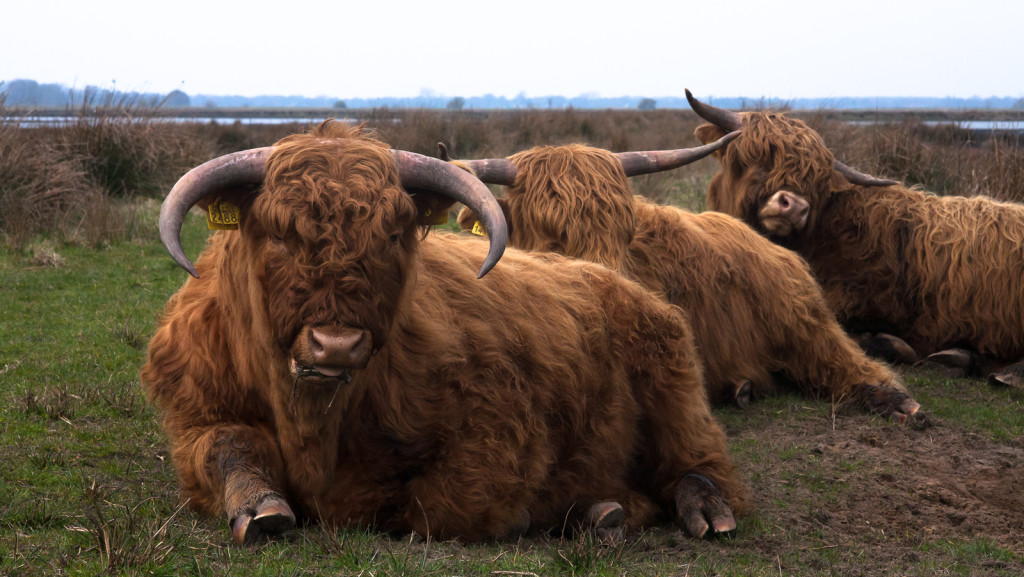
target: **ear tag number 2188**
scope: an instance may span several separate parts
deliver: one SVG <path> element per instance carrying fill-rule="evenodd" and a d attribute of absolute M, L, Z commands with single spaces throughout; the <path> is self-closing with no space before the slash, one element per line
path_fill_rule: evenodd
<path fill-rule="evenodd" d="M 239 226 L 239 207 L 219 198 L 208 206 L 207 219 L 208 228 L 214 230 L 236 230 Z"/>

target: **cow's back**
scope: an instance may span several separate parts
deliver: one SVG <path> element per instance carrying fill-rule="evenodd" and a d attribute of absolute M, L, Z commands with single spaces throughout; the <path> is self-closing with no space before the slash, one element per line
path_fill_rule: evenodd
<path fill-rule="evenodd" d="M 931 351 L 952 345 L 968 345 L 982 353 L 1015 361 L 1024 351 L 1024 301 L 1019 296 L 1024 277 L 1024 206 L 996 201 L 983 197 L 945 197 L 900 187 L 882 189 L 854 189 L 836 199 L 818 227 L 819 235 L 799 247 L 820 279 L 830 302 L 845 325 L 903 334 L 914 348 Z"/>

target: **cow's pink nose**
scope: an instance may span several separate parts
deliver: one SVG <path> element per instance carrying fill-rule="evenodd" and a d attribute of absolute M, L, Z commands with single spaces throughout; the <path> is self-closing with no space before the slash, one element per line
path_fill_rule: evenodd
<path fill-rule="evenodd" d="M 369 359 L 372 348 L 372 335 L 366 330 L 347 327 L 332 327 L 323 326 L 311 328 L 309 336 L 309 350 L 313 365 L 319 368 L 338 369 L 357 369 L 365 367 Z"/>
<path fill-rule="evenodd" d="M 795 230 L 801 230 L 806 223 L 809 213 L 809 203 L 802 196 L 785 190 L 781 190 L 775 193 L 766 203 L 761 212 L 761 217 L 777 217 L 782 218 L 789 222 Z"/>

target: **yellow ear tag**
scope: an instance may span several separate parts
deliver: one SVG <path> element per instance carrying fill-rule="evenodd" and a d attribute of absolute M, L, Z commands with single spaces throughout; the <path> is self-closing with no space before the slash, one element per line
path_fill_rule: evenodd
<path fill-rule="evenodd" d="M 438 211 L 435 213 L 432 208 L 428 208 L 424 213 L 424 220 L 427 225 L 443 225 L 448 223 L 448 216 L 447 211 Z"/>
<path fill-rule="evenodd" d="M 486 230 L 479 220 L 476 220 L 471 230 L 472 234 L 480 236 L 487 236 Z"/>
<path fill-rule="evenodd" d="M 208 228 L 212 230 L 237 230 L 239 227 L 239 207 L 219 198 L 208 206 L 207 213 L 207 220 Z"/>

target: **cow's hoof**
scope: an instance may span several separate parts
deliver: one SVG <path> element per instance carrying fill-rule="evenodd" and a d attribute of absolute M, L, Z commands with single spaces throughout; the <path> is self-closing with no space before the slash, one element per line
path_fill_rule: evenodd
<path fill-rule="evenodd" d="M 973 352 L 960 348 L 953 348 L 937 352 L 930 355 L 925 359 L 927 363 L 938 365 L 946 369 L 947 374 L 951 377 L 961 378 L 969 376 L 978 375 L 980 360 Z"/>
<path fill-rule="evenodd" d="M 1024 389 L 1024 362 L 1019 362 L 1004 368 L 998 372 L 990 374 L 987 379 L 988 383 L 993 386 L 1004 387 L 1010 387 L 1020 389 Z"/>
<path fill-rule="evenodd" d="M 518 520 L 509 527 L 504 539 L 515 539 L 526 535 L 530 528 L 531 524 L 531 515 L 525 508 L 520 512 Z"/>
<path fill-rule="evenodd" d="M 751 404 L 753 397 L 753 386 L 751 380 L 745 380 L 734 382 L 734 401 L 737 406 L 742 409 L 746 408 Z"/>
<path fill-rule="evenodd" d="M 918 358 L 917 352 L 903 340 L 895 336 L 884 333 L 863 333 L 857 339 L 858 343 L 868 356 L 890 363 L 911 364 L 917 362 Z"/>
<path fill-rule="evenodd" d="M 692 473 L 683 477 L 676 486 L 675 497 L 677 512 L 677 520 L 692 537 L 699 538 L 729 534 L 735 530 L 737 525 L 732 510 L 715 485 L 703 475 Z"/>
<path fill-rule="evenodd" d="M 902 424 L 906 422 L 908 418 L 918 412 L 920 405 L 908 394 L 893 387 L 877 385 L 865 385 L 863 392 L 865 406 L 870 412 L 891 418 Z"/>
<path fill-rule="evenodd" d="M 623 527 L 625 519 L 624 508 L 617 502 L 608 501 L 595 504 L 590 506 L 584 520 L 584 527 L 593 534 L 599 543 L 609 545 L 617 545 L 623 541 Z"/>
<path fill-rule="evenodd" d="M 232 540 L 238 544 L 250 545 L 282 533 L 295 527 L 296 521 L 294 514 L 288 504 L 277 496 L 267 496 L 253 509 L 246 509 L 232 522 Z"/>

